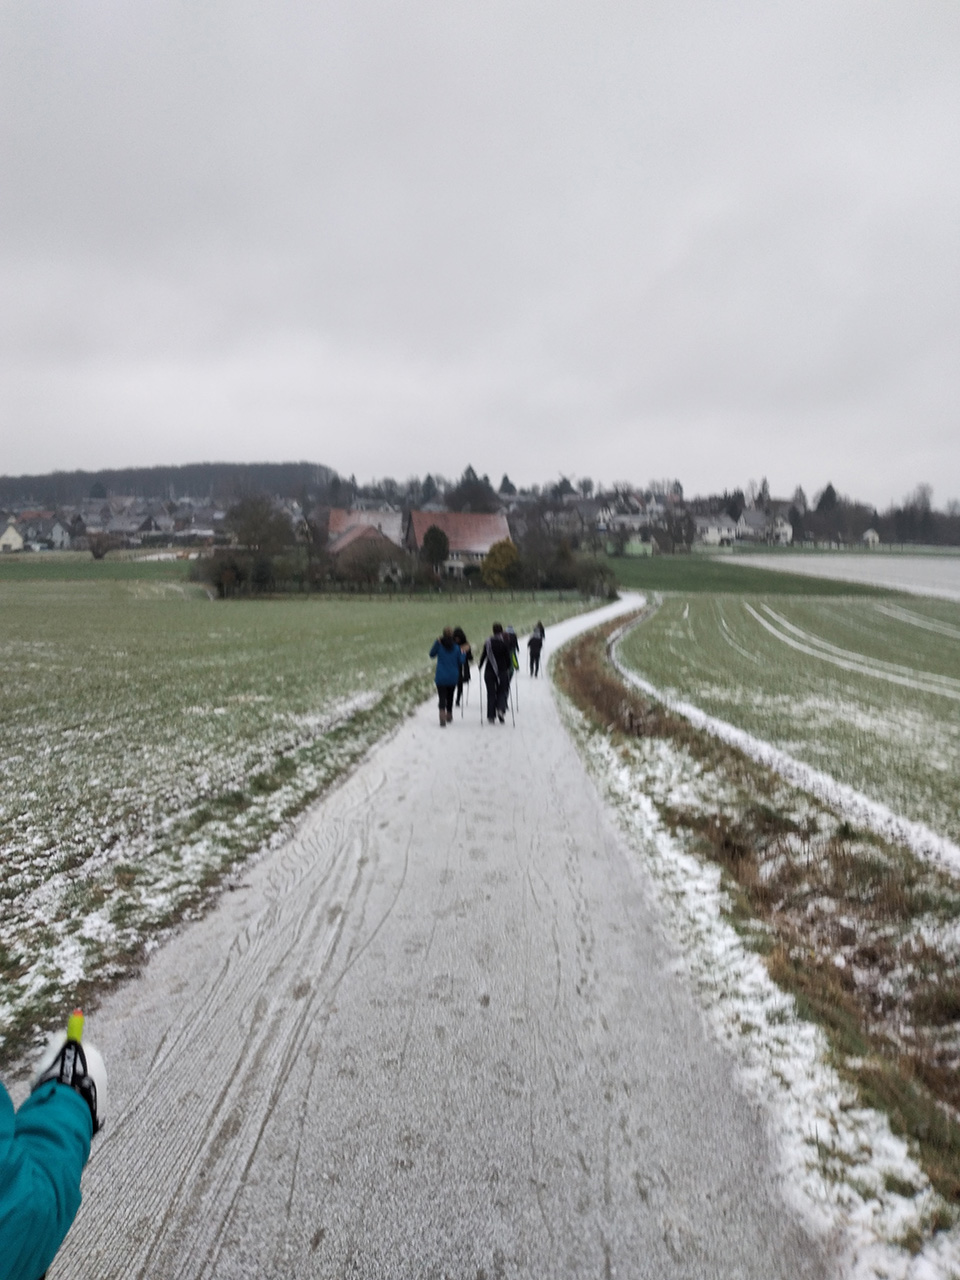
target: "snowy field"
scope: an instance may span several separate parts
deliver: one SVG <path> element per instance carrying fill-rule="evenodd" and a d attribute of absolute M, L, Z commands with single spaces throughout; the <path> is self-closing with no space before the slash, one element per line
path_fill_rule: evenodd
<path fill-rule="evenodd" d="M 578 611 L 580 603 L 553 600 L 504 602 L 293 600 L 217 604 L 183 581 L 139 575 L 133 566 L 122 566 L 125 578 L 37 581 L 6 573 L 0 585 L 0 643 L 5 657 L 0 709 L 4 732 L 4 785 L 0 799 L 0 900 L 0 1054 L 8 1057 L 77 994 L 125 972 L 165 927 L 198 910 L 236 864 L 284 832 L 297 814 L 429 693 L 432 667 L 426 652 L 443 624 L 461 625 L 479 642 L 488 632 L 492 607 L 520 629 Z"/>
<path fill-rule="evenodd" d="M 827 552 L 771 554 L 754 554 L 730 557 L 727 563 L 748 567 L 763 568 L 835 580 L 863 583 L 912 593 L 960 601 L 960 554 L 951 549 L 942 553 L 916 554 L 875 551 L 852 554 Z"/>
<path fill-rule="evenodd" d="M 662 694 L 725 721 L 959 844 L 960 820 L 956 799 L 960 789 L 960 604 L 938 599 L 767 598 L 699 595 L 667 598 L 653 617 L 623 640 L 622 659 Z"/>

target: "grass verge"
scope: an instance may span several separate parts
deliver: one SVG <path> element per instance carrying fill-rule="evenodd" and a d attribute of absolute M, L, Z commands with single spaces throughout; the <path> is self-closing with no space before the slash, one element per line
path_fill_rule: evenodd
<path fill-rule="evenodd" d="M 688 765 L 685 786 L 652 787 L 650 795 L 662 822 L 690 851 L 720 867 L 728 897 L 730 918 L 745 942 L 759 952 L 772 979 L 794 999 L 799 1014 L 823 1028 L 837 1073 L 853 1085 L 864 1103 L 886 1113 L 894 1132 L 908 1138 L 917 1160 L 948 1207 L 929 1226 L 932 1231 L 949 1226 L 960 1206 L 960 982 L 957 976 L 957 923 L 960 918 L 960 887 L 946 872 L 919 860 L 909 851 L 856 830 L 839 814 L 793 788 L 746 757 L 624 685 L 606 656 L 606 639 L 619 622 L 580 637 L 555 658 L 554 672 L 562 690 L 593 726 L 608 736 L 627 761 L 660 741 Z"/>

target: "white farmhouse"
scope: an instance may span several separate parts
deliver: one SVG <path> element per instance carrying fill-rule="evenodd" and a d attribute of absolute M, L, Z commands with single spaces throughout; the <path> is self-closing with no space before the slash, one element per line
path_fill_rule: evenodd
<path fill-rule="evenodd" d="M 737 525 L 726 513 L 715 515 L 694 517 L 694 522 L 696 533 L 696 540 L 704 545 L 711 546 L 731 545 L 735 542 L 737 535 Z"/>
<path fill-rule="evenodd" d="M 14 521 L 10 520 L 2 533 L 0 533 L 0 552 L 18 552 L 23 550 L 24 546 L 24 540 L 18 529 Z"/>
<path fill-rule="evenodd" d="M 777 515 L 774 520 L 771 537 L 773 542 L 779 545 L 791 545 L 793 538 L 793 527 L 789 520 L 782 515 Z"/>
<path fill-rule="evenodd" d="M 737 535 L 741 540 L 771 543 L 779 545 L 789 545 L 793 538 L 793 529 L 789 520 L 782 513 L 772 516 L 761 510 L 749 508 L 743 511 L 737 524 Z"/>
<path fill-rule="evenodd" d="M 772 522 L 763 510 L 751 508 L 745 508 L 741 514 L 737 523 L 737 535 L 741 540 L 750 541 L 768 541 Z"/>

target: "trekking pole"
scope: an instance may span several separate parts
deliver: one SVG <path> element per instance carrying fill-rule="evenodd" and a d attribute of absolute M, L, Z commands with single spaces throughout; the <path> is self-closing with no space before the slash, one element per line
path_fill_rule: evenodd
<path fill-rule="evenodd" d="M 516 720 L 514 712 L 514 696 L 513 681 L 510 682 L 510 705 L 513 727 L 516 728 Z M 519 703 L 518 695 L 517 698 L 517 707 Z"/>

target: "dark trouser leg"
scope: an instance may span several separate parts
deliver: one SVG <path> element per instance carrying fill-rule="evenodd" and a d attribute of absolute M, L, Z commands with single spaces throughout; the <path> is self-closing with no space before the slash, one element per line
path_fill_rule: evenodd
<path fill-rule="evenodd" d="M 498 686 L 498 678 L 487 666 L 484 675 L 487 697 L 487 719 L 492 722 L 496 717 Z"/>
<path fill-rule="evenodd" d="M 512 670 L 508 670 L 500 679 L 497 693 L 496 706 L 498 714 L 504 715 L 507 708 L 509 697 L 510 685 L 512 677 Z"/>
<path fill-rule="evenodd" d="M 456 685 L 437 685 L 440 712 L 448 718 L 452 717 L 453 700 L 456 689 Z"/>

